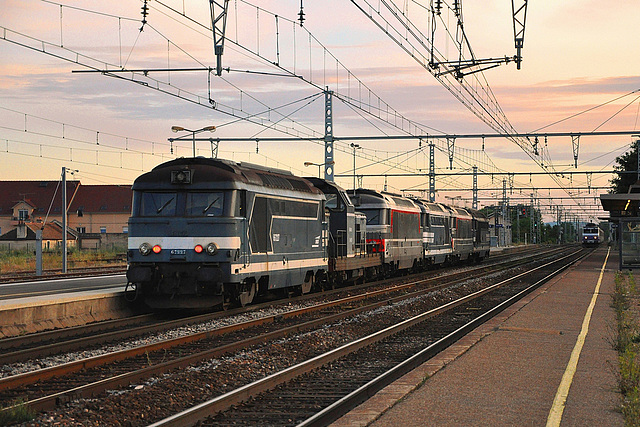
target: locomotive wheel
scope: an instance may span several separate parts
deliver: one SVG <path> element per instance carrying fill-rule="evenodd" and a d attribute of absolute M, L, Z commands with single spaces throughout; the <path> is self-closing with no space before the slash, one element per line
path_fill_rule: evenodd
<path fill-rule="evenodd" d="M 257 285 L 254 281 L 244 286 L 247 288 L 247 289 L 238 295 L 238 299 L 239 305 L 243 307 L 252 302 L 257 292 Z"/>
<path fill-rule="evenodd" d="M 308 274 L 306 279 L 301 286 L 301 292 L 302 294 L 306 294 L 310 292 L 314 284 L 314 277 L 312 274 Z"/>
<path fill-rule="evenodd" d="M 223 296 L 223 302 L 216 307 L 222 311 L 226 311 L 233 306 L 233 298 L 227 294 L 225 293 Z"/>

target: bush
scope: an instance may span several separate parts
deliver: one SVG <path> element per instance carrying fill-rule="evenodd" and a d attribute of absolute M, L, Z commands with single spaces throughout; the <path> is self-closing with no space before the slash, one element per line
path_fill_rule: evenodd
<path fill-rule="evenodd" d="M 615 290 L 611 301 L 616 313 L 617 327 L 617 335 L 613 341 L 613 346 L 617 350 L 619 363 L 618 387 L 623 397 L 623 401 L 621 409 L 624 416 L 626 426 L 640 426 L 640 334 L 639 307 L 637 303 L 639 296 L 635 280 L 631 274 L 626 278 L 618 273 L 615 280 Z"/>

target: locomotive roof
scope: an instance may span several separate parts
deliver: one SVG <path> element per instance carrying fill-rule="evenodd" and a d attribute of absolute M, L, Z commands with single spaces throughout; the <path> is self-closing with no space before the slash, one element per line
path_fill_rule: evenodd
<path fill-rule="evenodd" d="M 222 183 L 226 182 L 230 184 L 229 188 L 236 188 L 242 184 L 248 184 L 285 190 L 297 191 L 316 194 L 322 194 L 320 190 L 313 186 L 308 180 L 295 176 L 288 171 L 245 163 L 239 163 L 227 160 L 199 157 L 189 157 L 172 160 L 161 164 L 136 179 L 133 185 L 133 190 L 148 189 L 156 189 L 165 188 L 169 185 L 176 186 L 180 188 L 190 187 L 195 190 L 208 188 L 208 183 L 215 182 Z M 191 170 L 191 184 L 171 184 L 172 172 Z"/>
<path fill-rule="evenodd" d="M 355 192 L 355 196 L 353 190 L 350 190 L 350 196 L 357 207 L 366 204 L 371 205 L 373 204 L 383 206 L 394 205 L 400 208 L 406 208 L 419 209 L 418 203 L 408 198 L 398 194 L 386 192 L 379 192 L 374 190 L 358 188 Z M 356 202 L 356 200 L 362 197 L 363 195 L 365 200 Z"/>
<path fill-rule="evenodd" d="M 331 188 L 337 192 L 347 192 L 343 188 L 334 182 L 326 180 L 321 178 L 311 177 L 303 178 L 311 182 L 314 186 L 323 190 L 324 192 L 327 188 Z"/>

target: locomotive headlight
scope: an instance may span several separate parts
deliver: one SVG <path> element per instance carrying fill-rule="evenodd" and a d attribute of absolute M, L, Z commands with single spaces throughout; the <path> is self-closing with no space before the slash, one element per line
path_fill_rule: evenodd
<path fill-rule="evenodd" d="M 204 249 L 202 245 L 199 244 L 194 247 L 194 251 L 199 254 L 203 252 Z"/>
<path fill-rule="evenodd" d="M 139 248 L 140 253 L 144 256 L 149 255 L 151 252 L 152 248 L 150 244 L 145 242 L 140 245 Z"/>
<path fill-rule="evenodd" d="M 156 254 L 160 253 L 162 249 L 160 245 L 154 245 L 152 249 L 152 251 Z"/>
<path fill-rule="evenodd" d="M 207 254 L 212 256 L 216 254 L 218 250 L 218 247 L 214 242 L 210 243 L 206 246 L 206 250 Z"/>

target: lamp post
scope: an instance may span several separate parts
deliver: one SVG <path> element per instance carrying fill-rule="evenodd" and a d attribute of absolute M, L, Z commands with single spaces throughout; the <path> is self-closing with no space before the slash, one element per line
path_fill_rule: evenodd
<path fill-rule="evenodd" d="M 318 168 L 318 178 L 321 178 L 321 167 L 324 166 L 328 165 L 332 165 L 336 162 L 332 160 L 327 162 L 319 164 L 311 162 L 304 162 L 304 165 L 305 167 L 310 166 L 317 166 Z"/>
<path fill-rule="evenodd" d="M 216 130 L 216 126 L 210 125 L 212 126 L 206 126 L 200 129 L 194 130 L 187 129 L 183 127 L 179 126 L 172 126 L 171 128 L 172 132 L 179 132 L 183 131 L 192 133 L 193 149 L 193 157 L 196 158 L 196 142 L 195 135 L 200 132 L 207 131 L 213 132 Z M 179 140 L 184 139 L 181 137 L 179 138 L 169 138 L 169 141 L 172 142 L 175 140 Z"/>
<path fill-rule="evenodd" d="M 353 149 L 353 189 L 355 195 L 356 185 L 356 149 L 360 149 L 361 148 L 359 144 L 351 143 L 350 145 Z"/>
<path fill-rule="evenodd" d="M 62 167 L 61 181 L 62 189 L 62 272 L 65 273 L 67 272 L 67 212 L 68 207 L 67 204 L 66 177 L 66 174 L 69 173 L 72 175 L 78 170 L 71 170 L 65 167 Z"/>

